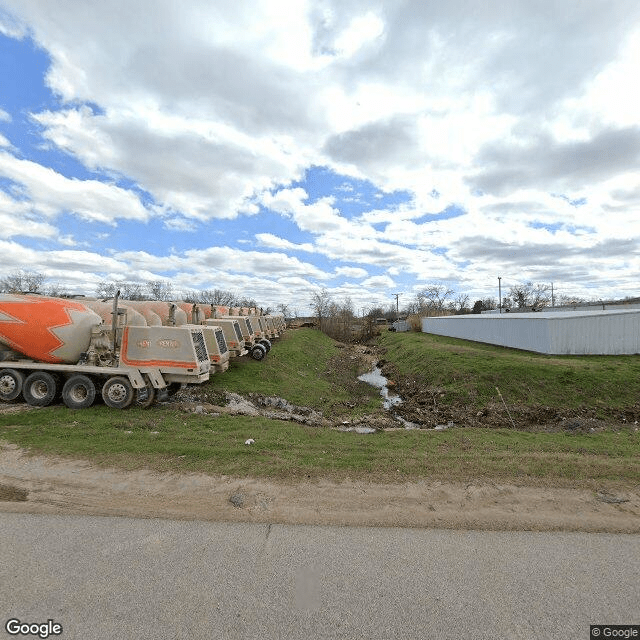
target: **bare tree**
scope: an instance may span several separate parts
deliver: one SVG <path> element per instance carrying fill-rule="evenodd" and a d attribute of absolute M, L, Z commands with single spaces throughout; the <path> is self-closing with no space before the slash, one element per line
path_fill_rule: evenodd
<path fill-rule="evenodd" d="M 461 293 L 457 295 L 454 299 L 449 302 L 448 306 L 454 313 L 459 314 L 467 313 L 470 311 L 469 306 L 469 295 Z"/>
<path fill-rule="evenodd" d="M 52 297 L 70 297 L 70 292 L 58 283 L 51 283 L 45 287 L 43 291 L 44 295 Z"/>
<path fill-rule="evenodd" d="M 426 309 L 440 311 L 444 309 L 447 300 L 456 293 L 445 285 L 439 284 L 430 284 L 416 294 L 416 298 L 419 310 L 422 311 Z"/>
<path fill-rule="evenodd" d="M 290 315 L 289 305 L 288 305 L 284 303 L 280 303 L 276 305 L 276 309 L 285 317 L 289 317 L 291 314 Z"/>
<path fill-rule="evenodd" d="M 579 305 L 585 303 L 584 299 L 578 296 L 573 296 L 565 294 L 561 294 L 556 297 L 556 301 L 559 306 Z"/>
<path fill-rule="evenodd" d="M 531 282 L 526 283 L 513 286 L 510 290 L 509 297 L 515 307 L 520 308 L 530 307 L 534 308 L 542 308 L 550 303 L 550 286 L 546 284 L 535 284 Z"/>
<path fill-rule="evenodd" d="M 255 299 L 246 297 L 237 297 L 234 302 L 234 306 L 245 307 L 249 307 L 259 308 L 260 306 Z"/>
<path fill-rule="evenodd" d="M 141 284 L 137 283 L 122 281 L 108 282 L 104 281 L 99 283 L 96 289 L 96 296 L 103 298 L 113 298 L 119 290 L 122 299 L 127 300 L 145 300 L 147 297 L 144 292 Z"/>
<path fill-rule="evenodd" d="M 197 302 L 204 304 L 210 304 L 222 306 L 234 306 L 236 300 L 236 296 L 233 292 L 219 289 L 208 289 L 200 291 L 194 293 Z"/>
<path fill-rule="evenodd" d="M 373 307 L 368 311 L 367 316 L 368 317 L 375 319 L 376 318 L 384 317 L 385 312 L 383 308 L 381 307 Z"/>
<path fill-rule="evenodd" d="M 116 283 L 112 282 L 100 281 L 96 287 L 95 292 L 96 296 L 100 298 L 106 299 L 114 297 L 117 290 Z"/>
<path fill-rule="evenodd" d="M 497 308 L 497 304 L 495 298 L 488 297 L 483 299 L 477 300 L 476 301 L 471 312 L 475 314 L 479 314 L 483 311 L 489 310 Z"/>
<path fill-rule="evenodd" d="M 146 286 L 147 294 L 152 300 L 161 301 L 170 301 L 173 297 L 173 287 L 171 282 L 162 280 L 155 280 L 153 281 L 147 281 Z"/>
<path fill-rule="evenodd" d="M 311 305 L 314 311 L 314 315 L 318 317 L 320 328 L 321 330 L 323 327 L 323 318 L 327 318 L 331 302 L 331 296 L 327 289 L 324 288 L 319 291 L 314 291 L 311 296 Z"/>
<path fill-rule="evenodd" d="M 38 272 L 27 270 L 17 270 L 0 280 L 0 287 L 3 292 L 12 293 L 40 293 L 45 279 L 45 275 Z"/>

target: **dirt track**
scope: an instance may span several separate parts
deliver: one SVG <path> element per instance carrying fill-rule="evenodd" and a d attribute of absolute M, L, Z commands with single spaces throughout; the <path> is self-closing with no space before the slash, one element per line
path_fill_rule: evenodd
<path fill-rule="evenodd" d="M 217 521 L 420 527 L 505 530 L 565 530 L 640 533 L 640 491 L 621 489 L 613 494 L 595 491 L 485 483 L 446 483 L 434 481 L 409 482 L 401 484 L 372 484 L 360 481 L 335 482 L 322 480 L 299 483 L 208 476 L 204 474 L 165 474 L 148 471 L 128 471 L 100 468 L 88 462 L 54 457 L 30 456 L 15 445 L 0 442 L 0 511 L 59 514 L 86 514 Z"/>

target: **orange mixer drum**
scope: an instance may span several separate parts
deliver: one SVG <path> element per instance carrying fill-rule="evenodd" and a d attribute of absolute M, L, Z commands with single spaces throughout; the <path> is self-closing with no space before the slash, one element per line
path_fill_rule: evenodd
<path fill-rule="evenodd" d="M 0 294 L 0 342 L 31 359 L 49 363 L 76 363 L 89 346 L 92 328 L 102 323 L 100 316 L 80 302 L 71 299 L 53 298 L 36 295 L 8 294 Z"/>
<path fill-rule="evenodd" d="M 112 324 L 113 303 L 109 302 L 105 302 L 96 300 L 83 300 L 83 304 L 99 315 L 106 326 L 110 328 Z M 130 326 L 147 326 L 147 322 L 143 315 L 130 307 L 128 303 L 119 303 L 117 307 L 126 310 L 126 324 Z"/>
<path fill-rule="evenodd" d="M 127 301 L 123 303 L 133 308 L 141 313 L 146 318 L 148 326 L 181 326 L 187 323 L 187 315 L 181 308 L 174 303 L 163 301 Z"/>

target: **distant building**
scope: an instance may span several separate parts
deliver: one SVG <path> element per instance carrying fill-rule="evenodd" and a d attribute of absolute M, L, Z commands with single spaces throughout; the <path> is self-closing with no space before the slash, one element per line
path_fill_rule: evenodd
<path fill-rule="evenodd" d="M 617 306 L 613 309 L 597 310 L 592 307 L 588 310 L 563 311 L 547 309 L 541 312 L 529 313 L 476 314 L 422 319 L 423 332 L 554 355 L 630 355 L 640 353 L 640 309 Z"/>

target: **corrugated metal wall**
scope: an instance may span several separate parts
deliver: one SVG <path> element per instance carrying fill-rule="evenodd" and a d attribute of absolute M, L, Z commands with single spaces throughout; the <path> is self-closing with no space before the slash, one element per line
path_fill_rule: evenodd
<path fill-rule="evenodd" d="M 477 315 L 453 316 L 422 319 L 422 331 L 435 334 L 510 347 L 547 354 L 616 355 L 640 353 L 640 311 L 636 310 L 549 312 L 488 315 Z"/>

